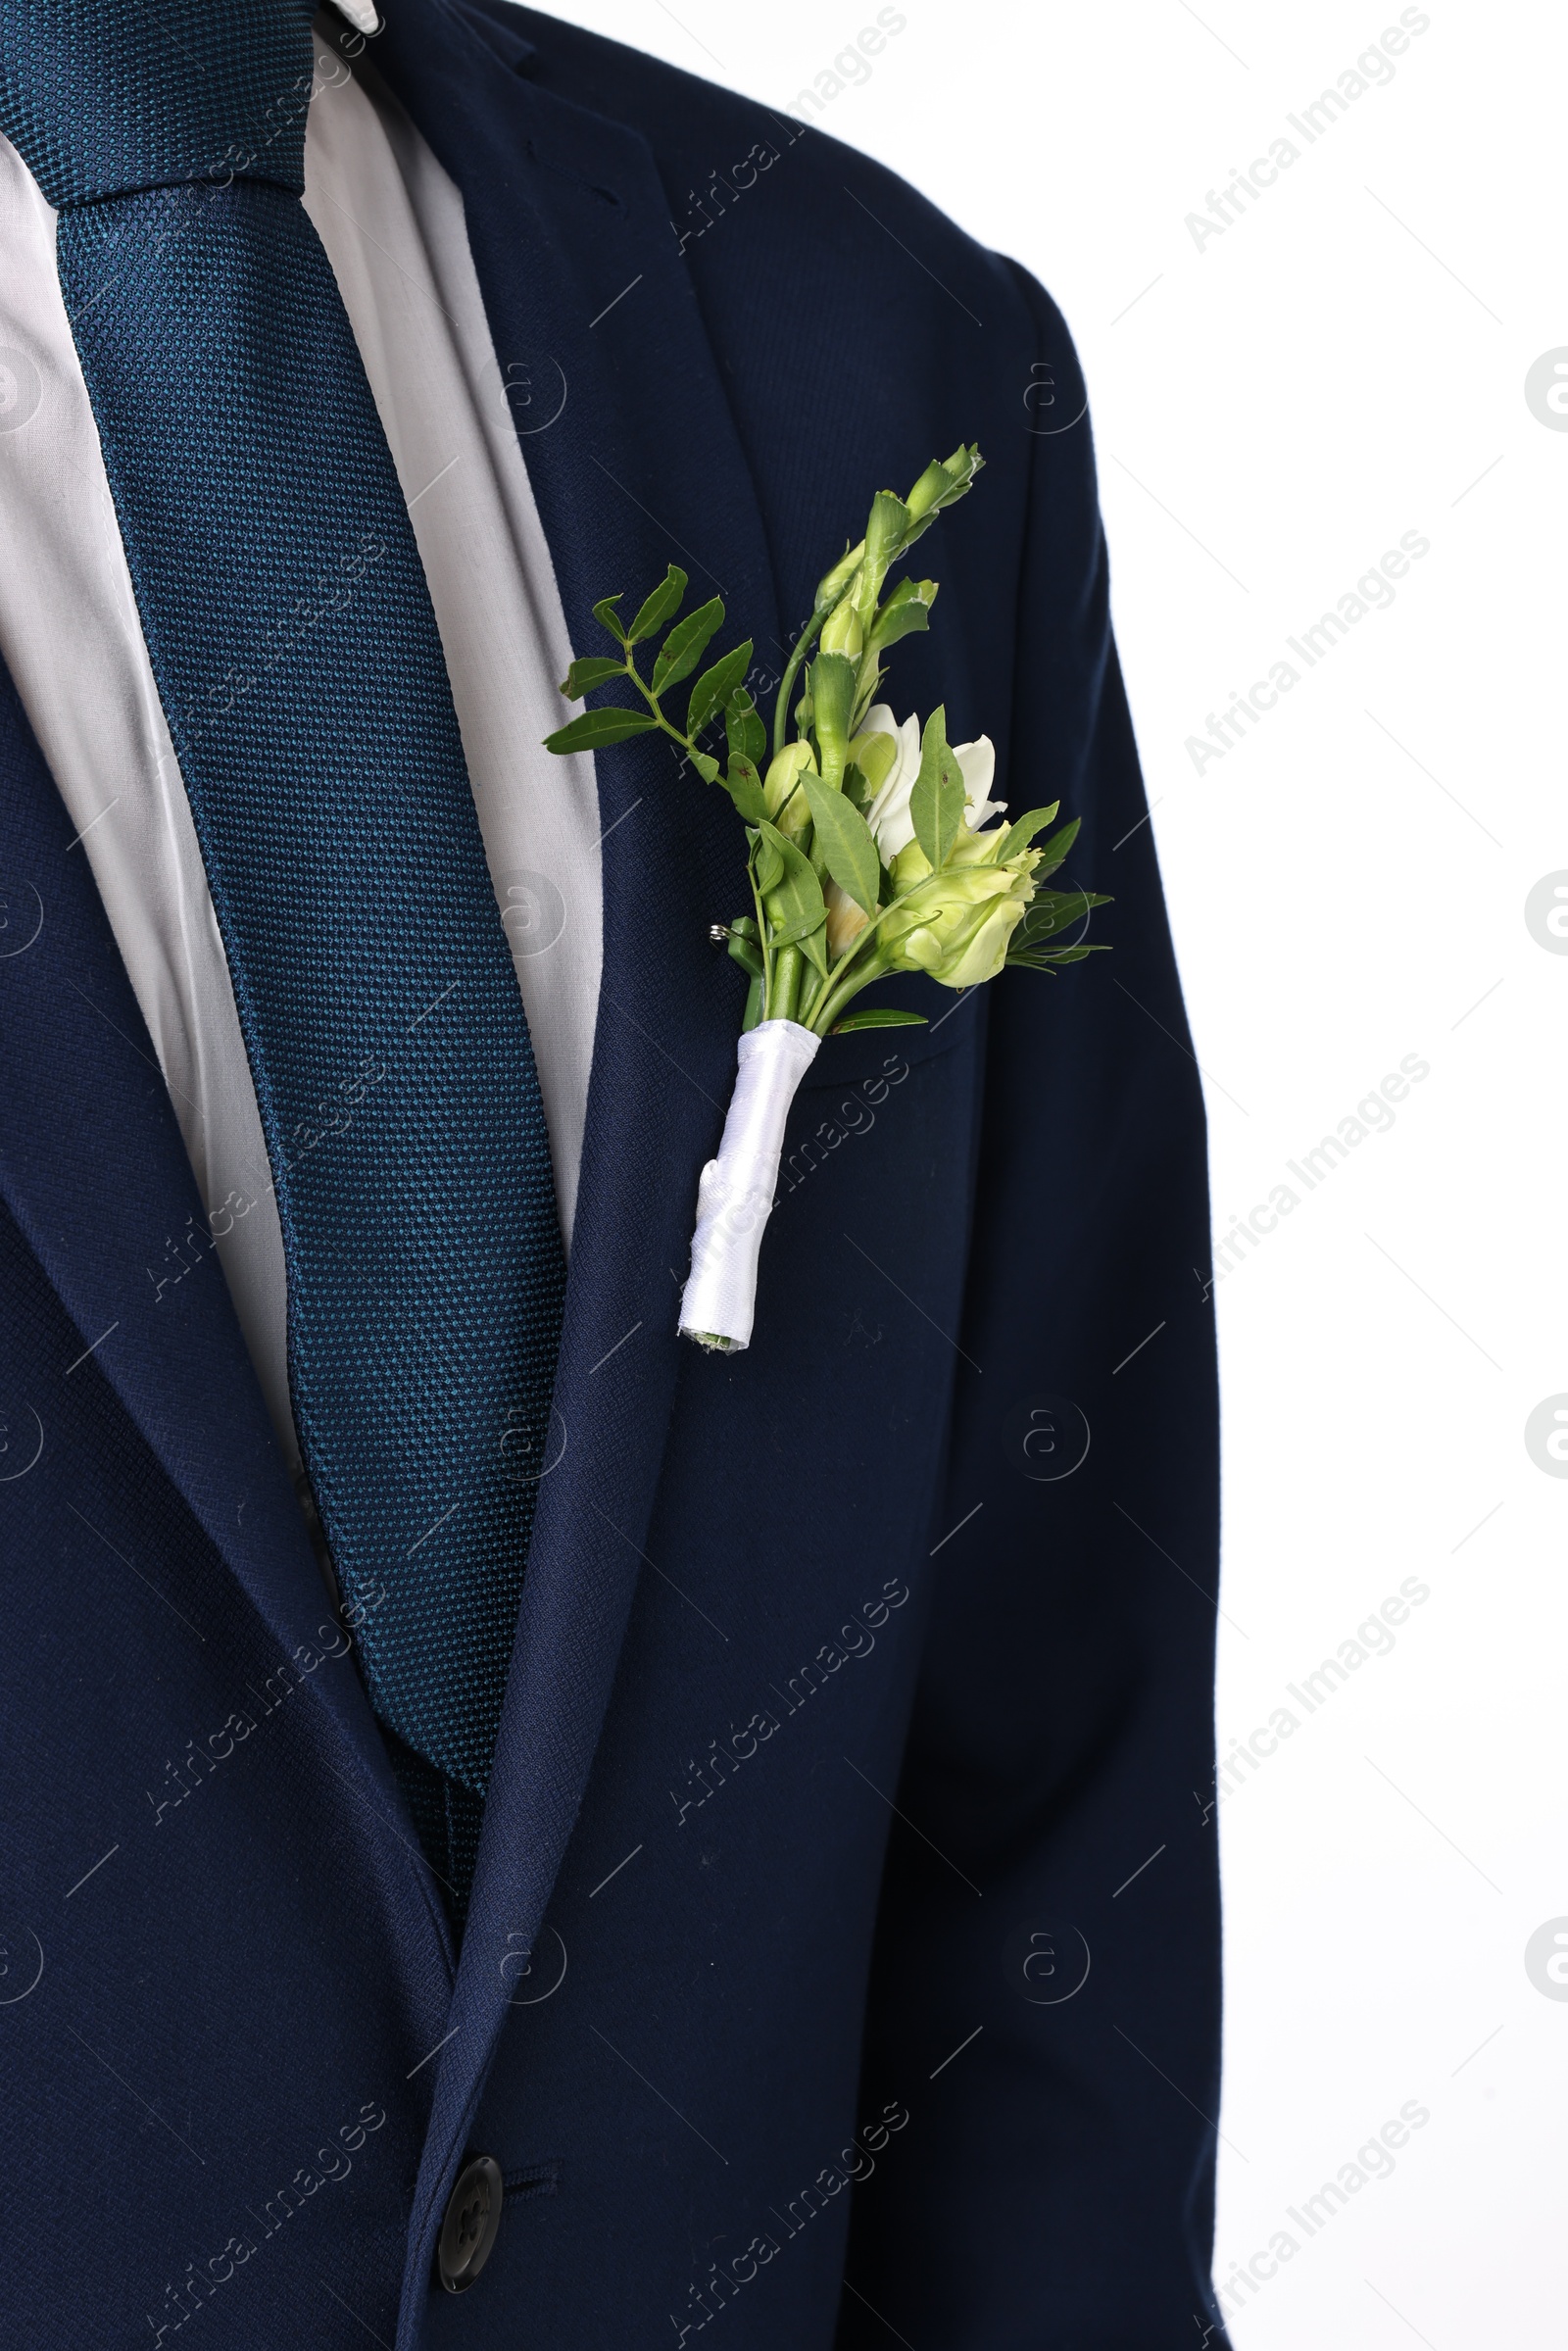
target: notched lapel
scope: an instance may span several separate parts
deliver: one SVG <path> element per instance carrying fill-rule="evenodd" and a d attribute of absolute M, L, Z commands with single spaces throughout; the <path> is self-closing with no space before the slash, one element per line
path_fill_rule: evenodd
<path fill-rule="evenodd" d="M 687 1268 L 698 1170 L 715 1147 L 733 1075 L 742 983 L 708 936 L 712 919 L 741 909 L 740 833 L 731 806 L 645 738 L 599 755 L 605 922 L 604 971 L 551 1450 L 540 1499 L 452 2020 L 417 2198 L 400 2342 L 414 2340 L 435 2227 L 484 2078 L 520 1952 L 533 1947 L 586 1785 L 622 1641 L 665 1441 L 677 1368 L 676 1302 Z M 627 612 L 672 562 L 690 573 L 693 600 L 723 593 L 736 637 L 753 636 L 762 668 L 781 666 L 773 579 L 754 490 L 649 150 L 640 136 L 540 90 L 506 68 L 463 16 L 432 0 L 401 0 L 373 59 L 461 190 L 481 292 L 576 652 L 604 649 L 592 603 L 624 590 Z"/>

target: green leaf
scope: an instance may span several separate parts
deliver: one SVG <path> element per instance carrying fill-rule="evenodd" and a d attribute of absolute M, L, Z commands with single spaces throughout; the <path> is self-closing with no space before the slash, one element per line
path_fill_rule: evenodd
<path fill-rule="evenodd" d="M 1036 946 L 1054 938 L 1081 919 L 1087 909 L 1072 896 L 1041 892 L 1031 901 L 1017 926 L 1010 944 L 1020 949 Z"/>
<path fill-rule="evenodd" d="M 640 642 L 660 630 L 677 612 L 688 584 L 686 572 L 671 564 L 663 581 L 647 597 L 634 618 L 626 641 L 628 645 Z"/>
<path fill-rule="evenodd" d="M 714 598 L 691 613 L 672 630 L 660 651 L 653 673 L 652 690 L 657 697 L 690 674 L 697 665 L 708 643 L 724 620 L 724 606 L 720 599 Z"/>
<path fill-rule="evenodd" d="M 875 617 L 866 640 L 866 651 L 880 653 L 908 634 L 927 630 L 929 609 L 937 593 L 938 583 L 928 580 L 916 582 L 906 579 L 898 584 Z"/>
<path fill-rule="evenodd" d="M 829 1033 L 837 1036 L 859 1030 L 880 1029 L 908 1025 L 928 1025 L 926 1016 L 892 1007 L 877 1007 L 849 1015 L 837 1023 Z"/>
<path fill-rule="evenodd" d="M 858 764 L 853 761 L 846 767 L 842 788 L 844 798 L 863 815 L 871 806 L 875 796 L 864 774 Z"/>
<path fill-rule="evenodd" d="M 742 683 L 750 666 L 753 651 L 752 640 L 746 640 L 723 657 L 700 676 L 692 690 L 687 711 L 686 734 L 694 740 L 711 715 Z"/>
<path fill-rule="evenodd" d="M 654 729 L 658 723 L 651 715 L 617 707 L 609 707 L 586 712 L 544 739 L 545 749 L 562 756 L 582 751 L 591 751 Z"/>
<path fill-rule="evenodd" d="M 1097 906 L 1112 903 L 1108 898 L 1081 891 L 1060 892 L 1037 888 L 1013 935 L 1013 946 L 1031 947 L 1067 929 L 1080 920 Z"/>
<path fill-rule="evenodd" d="M 690 755 L 703 782 L 710 784 L 720 779 L 721 769 L 719 761 L 709 755 L 699 752 L 694 752 Z"/>
<path fill-rule="evenodd" d="M 609 632 L 624 645 L 628 642 L 623 623 L 615 610 L 622 598 L 618 594 L 596 603 L 592 608 L 594 615 Z"/>
<path fill-rule="evenodd" d="M 945 735 L 945 707 L 941 706 L 929 717 L 923 732 L 921 765 L 910 795 L 909 811 L 917 842 L 935 871 L 945 864 L 962 822 L 965 798 L 964 779 Z"/>
<path fill-rule="evenodd" d="M 751 695 L 740 685 L 729 694 L 725 707 L 727 742 L 733 759 L 747 760 L 760 769 L 767 749 L 768 738 L 766 726 L 757 710 Z"/>
<path fill-rule="evenodd" d="M 1082 819 L 1073 819 L 1040 845 L 1041 861 L 1035 870 L 1037 882 L 1043 882 L 1061 865 L 1071 849 L 1081 827 Z"/>
<path fill-rule="evenodd" d="M 754 839 L 752 855 L 755 884 L 759 895 L 765 901 L 784 876 L 784 860 L 775 843 L 777 837 L 772 826 L 763 820 L 759 823 Z"/>
<path fill-rule="evenodd" d="M 814 842 L 831 876 L 864 912 L 871 914 L 876 908 L 880 861 L 872 835 L 861 812 L 841 793 L 832 790 L 808 773 L 801 779 L 813 820 Z"/>
<path fill-rule="evenodd" d="M 1003 845 L 997 854 L 995 861 L 1002 864 L 1028 847 L 1035 834 L 1054 819 L 1059 808 L 1058 802 L 1046 808 L 1032 809 L 1006 829 Z"/>
<path fill-rule="evenodd" d="M 1006 955 L 1005 961 L 1009 966 L 1049 971 L 1053 966 L 1080 961 L 1095 952 L 1112 952 L 1106 943 L 1083 944 L 1053 950 L 1049 948 L 1013 950 Z"/>
<path fill-rule="evenodd" d="M 565 698 L 574 700 L 581 699 L 596 686 L 626 675 L 626 663 L 602 657 L 589 657 L 575 660 L 570 663 L 567 676 L 559 689 Z"/>
<path fill-rule="evenodd" d="M 756 766 L 750 759 L 737 757 L 731 759 L 728 771 L 722 779 L 738 810 L 749 824 L 759 825 L 766 820 L 767 810 L 761 781 Z"/>
<path fill-rule="evenodd" d="M 781 879 L 762 892 L 770 925 L 770 943 L 773 948 L 806 941 L 825 924 L 825 905 L 818 877 L 805 854 L 772 824 L 765 821 L 758 828 L 762 842 L 774 851 L 781 862 Z"/>

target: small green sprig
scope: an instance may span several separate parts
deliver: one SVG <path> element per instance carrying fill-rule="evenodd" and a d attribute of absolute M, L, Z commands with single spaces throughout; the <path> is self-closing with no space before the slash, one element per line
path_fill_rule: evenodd
<path fill-rule="evenodd" d="M 592 709 L 545 739 L 552 754 L 591 751 L 657 730 L 676 744 L 708 783 L 721 782 L 746 825 L 753 913 L 714 928 L 751 980 L 744 1025 L 787 1017 L 818 1034 L 919 1022 L 921 1016 L 886 1007 L 849 1014 L 852 998 L 890 971 L 920 969 L 958 989 L 994 975 L 1004 962 L 1047 971 L 1096 951 L 1061 936 L 1105 898 L 1040 887 L 1059 867 L 1079 829 L 1075 821 L 1032 848 L 1058 808 L 1036 809 L 1011 826 L 976 833 L 967 826 L 968 788 L 940 709 L 926 722 L 912 782 L 895 737 L 863 726 L 883 675 L 881 656 L 906 634 L 927 629 L 938 583 L 888 574 L 944 510 L 965 495 L 983 465 L 977 446 L 961 445 L 949 460 L 928 465 L 904 500 L 885 490 L 874 497 L 864 534 L 823 576 L 777 689 L 768 764 L 768 731 L 746 685 L 754 649 L 747 639 L 702 670 L 688 692 L 682 724 L 663 704 L 698 668 L 726 616 L 716 596 L 677 621 L 689 580 L 674 564 L 626 625 L 617 594 L 592 608 L 622 657 L 574 659 L 560 690 L 572 701 L 618 683 L 641 698 Z M 885 858 L 867 817 L 890 774 L 905 792 L 913 840 Z M 722 762 L 700 740 L 722 715 L 727 757 Z M 634 650 L 667 629 L 646 679 Z"/>
<path fill-rule="evenodd" d="M 594 605 L 594 615 L 621 647 L 622 660 L 595 657 L 573 660 L 560 690 L 570 701 L 616 681 L 630 682 L 648 707 L 645 711 L 619 704 L 589 710 L 544 739 L 547 750 L 560 755 L 596 750 L 645 732 L 662 731 L 690 758 L 706 783 L 722 779 L 752 822 L 761 815 L 759 762 L 766 748 L 766 731 L 743 683 L 751 664 L 754 644 L 748 639 L 711 664 L 699 676 L 687 700 L 684 727 L 674 724 L 662 707 L 662 699 L 689 677 L 726 617 L 722 600 L 714 597 L 673 626 L 660 649 L 649 681 L 638 670 L 634 648 L 659 633 L 679 610 L 688 584 L 687 573 L 671 564 L 662 582 L 647 597 L 628 627 L 619 615 L 620 594 Z M 723 774 L 720 762 L 699 748 L 698 739 L 720 710 L 724 711 L 731 755 L 731 774 Z"/>

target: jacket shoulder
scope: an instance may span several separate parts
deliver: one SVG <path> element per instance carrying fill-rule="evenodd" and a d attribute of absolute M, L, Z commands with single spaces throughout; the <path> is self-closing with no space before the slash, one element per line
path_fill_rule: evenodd
<path fill-rule="evenodd" d="M 770 259 L 787 243 L 808 257 L 818 288 L 842 274 L 863 283 L 867 239 L 901 246 L 917 264 L 906 290 L 937 307 L 952 303 L 1011 334 L 1035 335 L 1042 315 L 1063 332 L 1052 300 L 1019 266 L 985 248 L 888 167 L 831 136 L 832 103 L 846 86 L 836 69 L 823 70 L 781 108 L 742 95 L 620 43 L 508 0 L 455 0 L 465 15 L 506 48 L 512 69 L 551 94 L 640 134 L 650 150 L 669 203 L 672 232 L 705 277 L 710 255 L 698 247 L 717 214 L 787 153 L 790 195 Z M 878 18 L 892 27 L 903 11 L 883 7 Z"/>

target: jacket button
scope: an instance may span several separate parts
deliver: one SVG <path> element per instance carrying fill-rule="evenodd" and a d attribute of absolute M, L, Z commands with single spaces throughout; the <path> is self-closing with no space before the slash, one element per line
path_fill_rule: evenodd
<path fill-rule="evenodd" d="M 504 2198 L 503 2173 L 494 2158 L 486 2155 L 471 2156 L 459 2174 L 445 2212 L 438 2246 L 438 2272 L 443 2288 L 452 2293 L 462 2293 L 474 2282 L 492 2252 L 497 2236 Z"/>

